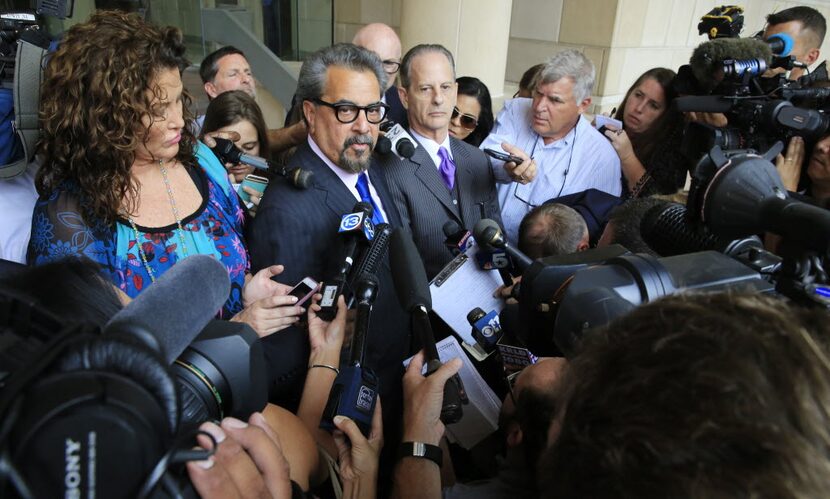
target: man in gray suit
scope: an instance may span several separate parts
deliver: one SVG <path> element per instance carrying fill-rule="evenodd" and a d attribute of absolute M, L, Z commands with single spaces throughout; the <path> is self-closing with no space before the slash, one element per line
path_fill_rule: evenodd
<path fill-rule="evenodd" d="M 493 172 L 489 160 L 479 149 L 448 136 L 448 128 L 456 101 L 456 85 L 453 55 L 444 46 L 423 44 L 412 48 L 404 57 L 401 65 L 399 94 L 407 112 L 411 134 L 419 143 L 411 159 L 401 159 L 391 153 L 380 158 L 381 168 L 404 226 L 410 228 L 429 277 L 433 278 L 453 256 L 444 244 L 445 236 L 442 229 L 445 223 L 452 220 L 460 227 L 470 230 L 481 217 L 481 205 L 486 217 L 501 222 Z"/>

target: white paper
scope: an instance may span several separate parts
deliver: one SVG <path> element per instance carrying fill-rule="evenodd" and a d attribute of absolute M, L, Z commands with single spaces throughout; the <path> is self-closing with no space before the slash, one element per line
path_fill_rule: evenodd
<path fill-rule="evenodd" d="M 466 449 L 470 449 L 497 429 L 501 402 L 477 371 L 472 361 L 467 356 L 456 338 L 451 335 L 436 344 L 440 360 L 445 363 L 454 358 L 461 358 L 463 362 L 459 374 L 469 402 L 463 406 L 463 416 L 459 422 L 446 427 L 447 436 L 450 441 L 457 443 Z M 404 362 L 405 367 L 409 365 L 410 358 Z"/>
<path fill-rule="evenodd" d="M 476 343 L 472 336 L 472 327 L 467 320 L 467 314 L 476 307 L 480 308 L 486 313 L 495 310 L 500 312 L 504 305 L 502 300 L 493 296 L 495 289 L 504 284 L 497 270 L 481 270 L 476 263 L 474 254 L 478 251 L 477 246 L 473 245 L 464 253 L 467 257 L 466 261 L 452 273 L 450 277 L 438 286 L 435 279 L 430 284 L 433 311 L 446 322 L 463 341 L 471 345 Z M 453 265 L 452 261 L 447 267 Z"/>
<path fill-rule="evenodd" d="M 595 116 L 595 120 L 596 128 L 598 129 L 604 126 L 611 125 L 615 127 L 615 129 L 619 130 L 623 129 L 623 124 L 621 121 L 604 115 L 599 114 Z"/>

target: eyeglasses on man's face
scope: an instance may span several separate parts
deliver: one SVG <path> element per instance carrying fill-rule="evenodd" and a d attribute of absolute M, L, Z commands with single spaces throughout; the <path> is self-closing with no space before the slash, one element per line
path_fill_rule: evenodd
<path fill-rule="evenodd" d="M 478 123 L 477 118 L 471 115 L 467 114 L 461 113 L 457 107 L 454 106 L 451 119 L 459 118 L 459 122 L 462 127 L 469 130 L 474 130 Z"/>
<path fill-rule="evenodd" d="M 362 107 L 351 103 L 330 103 L 318 98 L 309 99 L 316 104 L 325 106 L 334 110 L 335 116 L 339 122 L 346 124 L 356 121 L 361 110 L 365 113 L 367 121 L 372 124 L 377 124 L 383 121 L 389 109 L 389 105 L 379 102 Z"/>
<path fill-rule="evenodd" d="M 386 73 L 391 75 L 397 73 L 399 70 L 401 63 L 397 61 L 393 60 L 383 60 L 382 63 L 383 68 Z"/>

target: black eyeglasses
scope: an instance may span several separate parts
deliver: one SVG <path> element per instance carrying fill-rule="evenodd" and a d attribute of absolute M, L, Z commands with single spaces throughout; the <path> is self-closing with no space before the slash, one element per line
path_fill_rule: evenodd
<path fill-rule="evenodd" d="M 477 118 L 471 115 L 461 113 L 457 107 L 454 107 L 451 119 L 455 119 L 456 117 L 460 117 L 459 121 L 462 127 L 469 130 L 474 130 L 477 126 L 478 123 Z"/>
<path fill-rule="evenodd" d="M 382 63 L 384 71 L 388 74 L 393 74 L 397 73 L 400 67 L 401 63 L 393 60 L 383 60 Z"/>
<path fill-rule="evenodd" d="M 348 103 L 341 103 L 333 104 L 322 100 L 318 98 L 310 99 L 314 103 L 331 108 L 335 111 L 335 115 L 338 121 L 345 124 L 354 122 L 358 117 L 360 110 L 364 111 L 368 122 L 372 124 L 377 124 L 383 121 L 388 111 L 389 106 L 381 102 L 374 103 L 363 107 Z"/>

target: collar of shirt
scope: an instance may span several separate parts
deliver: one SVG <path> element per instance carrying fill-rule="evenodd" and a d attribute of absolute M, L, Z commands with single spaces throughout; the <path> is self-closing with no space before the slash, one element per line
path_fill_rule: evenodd
<path fill-rule="evenodd" d="M 363 201 L 356 187 L 359 174 L 349 172 L 337 166 L 323 153 L 309 133 L 307 138 L 309 146 L 316 155 L 334 172 L 344 185 L 353 195 L 357 201 Z M 370 193 L 377 206 L 380 208 L 383 218 L 388 222 L 388 218 L 379 195 L 367 171 L 367 176 Z"/>
<path fill-rule="evenodd" d="M 411 134 L 419 143 L 423 147 L 435 164 L 436 168 L 440 168 L 441 159 L 438 153 L 440 147 L 444 147 L 448 152 L 450 158 L 454 160 L 450 144 L 449 134 L 445 137 L 444 141 L 440 144 L 431 139 L 425 137 L 419 134 L 412 129 L 409 130 Z"/>

